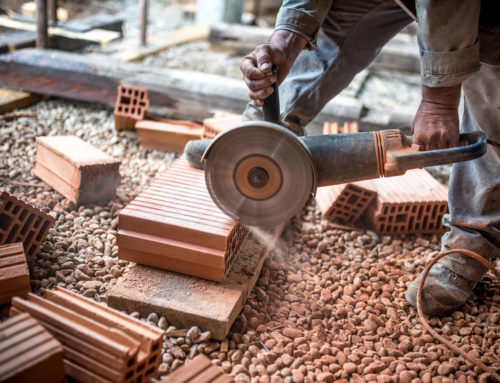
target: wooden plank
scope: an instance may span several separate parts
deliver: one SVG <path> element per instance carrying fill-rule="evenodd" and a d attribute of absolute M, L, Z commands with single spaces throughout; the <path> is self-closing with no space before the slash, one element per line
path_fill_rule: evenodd
<path fill-rule="evenodd" d="M 40 96 L 33 94 L 0 88 L 0 114 L 7 113 L 13 110 L 27 107 L 39 101 L 41 98 Z"/>
<path fill-rule="evenodd" d="M 118 32 L 99 29 L 95 29 L 82 33 L 70 31 L 60 27 L 49 27 L 48 30 L 49 35 L 58 36 L 80 40 L 84 40 L 102 44 L 107 44 L 120 38 L 121 34 Z M 31 23 L 15 20 L 3 15 L 0 15 L 0 26 L 7 28 L 31 31 L 36 31 L 36 25 Z"/>
<path fill-rule="evenodd" d="M 5 53 L 19 49 L 30 47 L 34 47 L 36 40 L 36 36 L 34 32 L 26 31 L 16 31 L 16 32 L 4 34 L 0 34 L 0 53 Z"/>

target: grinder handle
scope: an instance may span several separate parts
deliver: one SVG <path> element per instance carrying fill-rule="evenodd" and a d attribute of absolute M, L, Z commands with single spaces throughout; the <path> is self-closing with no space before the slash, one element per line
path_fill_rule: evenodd
<path fill-rule="evenodd" d="M 461 146 L 451 148 L 428 151 L 418 151 L 414 150 L 402 152 L 388 152 L 389 162 L 393 162 L 397 170 L 402 171 L 411 169 L 460 162 L 475 159 L 486 153 L 487 147 L 487 142 L 486 137 L 483 132 L 475 131 L 477 132 L 464 133 L 460 134 L 460 140 Z M 411 143 L 413 137 L 407 137 L 408 141 Z"/>
<path fill-rule="evenodd" d="M 272 85 L 273 89 L 273 93 L 264 100 L 263 111 L 265 121 L 278 124 L 280 123 L 280 108 L 279 95 L 278 84 L 276 80 Z M 277 81 L 277 79 L 277 67 L 273 67 L 273 74 Z"/>

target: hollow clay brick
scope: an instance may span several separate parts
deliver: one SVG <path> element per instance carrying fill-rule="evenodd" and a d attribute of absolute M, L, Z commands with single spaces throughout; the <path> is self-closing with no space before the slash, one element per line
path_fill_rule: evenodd
<path fill-rule="evenodd" d="M 47 290 L 44 298 L 29 294 L 26 301 L 20 298 L 13 298 L 10 312 L 11 316 L 24 312 L 28 312 L 34 317 L 57 339 L 62 343 L 64 351 L 64 363 L 68 376 L 83 382 L 144 382 L 155 375 L 160 361 L 162 337 L 161 331 L 126 316 L 114 310 L 103 306 L 89 299 L 82 297 L 61 288 L 57 288 L 51 292 Z"/>
<path fill-rule="evenodd" d="M 133 130 L 136 122 L 142 120 L 146 117 L 149 106 L 148 94 L 147 89 L 145 89 L 129 86 L 119 85 L 117 95 L 114 112 L 115 128 L 118 130 Z"/>
<path fill-rule="evenodd" d="M 35 257 L 50 228 L 54 225 L 55 219 L 47 214 L 21 201 L 5 192 L 0 195 L 0 245 L 22 242 L 27 259 L 30 265 L 34 264 Z"/>
<path fill-rule="evenodd" d="M 26 297 L 27 293 L 31 291 L 29 272 L 24 252 L 22 243 L 17 243 L 0 246 L 0 304 L 9 303 L 12 297 L 17 296 Z"/>
<path fill-rule="evenodd" d="M 115 197 L 116 189 L 121 181 L 119 171 L 120 161 L 115 159 L 75 136 L 51 136 L 49 137 L 37 137 L 37 150 L 35 166 L 32 173 L 40 178 L 64 196 L 78 205 L 82 204 L 107 202 Z"/>
<path fill-rule="evenodd" d="M 60 343 L 29 314 L 24 313 L 0 323 L 0 382 L 47 383 L 61 383 L 66 381 L 63 363 L 63 349 Z"/>
<path fill-rule="evenodd" d="M 146 120 L 136 122 L 135 127 L 137 131 L 139 141 L 141 146 L 147 149 L 165 151 L 178 153 L 182 153 L 187 142 L 191 140 L 199 140 L 203 132 L 203 126 L 188 121 L 164 120 L 160 121 Z"/>
<path fill-rule="evenodd" d="M 371 181 L 377 192 L 377 198 L 366 211 L 366 215 L 376 231 L 382 234 L 417 233 L 426 234 L 441 233 L 447 230 L 442 224 L 442 217 L 447 211 L 448 206 L 447 201 L 448 191 L 447 187 L 441 184 L 426 171 L 422 169 L 409 170 L 405 175 L 400 176 L 375 179 Z"/>
<path fill-rule="evenodd" d="M 357 221 L 362 214 L 367 208 L 376 196 L 376 191 L 369 181 L 361 181 L 351 183 L 322 187 L 318 188 L 315 199 L 317 204 L 325 218 L 343 223 L 353 223 Z"/>
<path fill-rule="evenodd" d="M 165 378 L 161 380 L 161 383 L 218 383 L 229 383 L 234 381 L 231 376 L 224 374 L 221 368 L 211 363 L 211 361 L 206 355 L 201 354 L 191 360 L 187 360 L 184 366 L 181 367 L 170 374 Z"/>
<path fill-rule="evenodd" d="M 185 159 L 181 158 L 155 180 L 146 190 L 141 193 L 120 212 L 117 242 L 119 249 L 119 258 L 137 263 L 220 282 L 224 279 L 234 260 L 235 255 L 249 231 L 225 215 L 213 202 L 206 187 L 203 170 L 192 168 Z"/>
<path fill-rule="evenodd" d="M 357 122 L 345 122 L 343 126 L 341 126 L 337 123 L 335 122 L 325 122 L 323 128 L 323 134 L 338 134 L 351 133 L 355 133 L 359 132 L 359 130 Z"/>
<path fill-rule="evenodd" d="M 231 115 L 229 116 L 217 117 L 205 119 L 203 122 L 203 130 L 202 139 L 210 139 L 215 137 L 216 135 L 225 130 L 234 127 L 242 122 L 242 115 Z"/>

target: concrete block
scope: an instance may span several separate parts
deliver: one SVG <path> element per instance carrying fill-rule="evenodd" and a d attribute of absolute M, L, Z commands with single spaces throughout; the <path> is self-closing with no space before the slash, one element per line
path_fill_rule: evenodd
<path fill-rule="evenodd" d="M 149 106 L 148 91 L 145 89 L 131 86 L 119 85 L 117 95 L 114 112 L 115 128 L 118 130 L 133 130 L 136 122 L 142 120 L 146 117 Z"/>
<path fill-rule="evenodd" d="M 8 319 L 0 324 L 0 382 L 46 383 L 61 383 L 66 382 L 63 361 L 63 349 L 60 343 L 34 319 L 28 314 L 24 313 L 12 318 Z"/>
<path fill-rule="evenodd" d="M 102 203 L 114 198 L 120 181 L 119 167 L 121 162 L 113 158 L 84 141 L 74 136 L 51 136 L 49 137 L 37 137 L 37 148 L 36 159 L 33 174 L 40 178 L 68 199 L 78 205 L 90 203 Z"/>
<path fill-rule="evenodd" d="M 0 304 L 9 303 L 12 297 L 16 296 L 25 297 L 31 290 L 29 272 L 22 243 L 17 243 L 0 246 Z"/>
<path fill-rule="evenodd" d="M 212 337 L 218 340 L 223 340 L 228 333 L 231 326 L 243 307 L 247 297 L 255 284 L 268 253 L 274 246 L 285 226 L 284 224 L 263 233 L 259 231 L 259 238 L 266 238 L 267 246 L 258 242 L 253 235 L 249 235 L 238 252 L 234 264 L 225 280 L 221 284 L 164 270 L 137 265 L 133 267 L 117 281 L 116 285 L 108 292 L 108 304 L 112 307 L 130 312 L 137 311 L 146 316 L 153 312 L 164 315 L 169 323 L 179 328 L 188 328 L 195 325 L 206 331 L 211 331 Z"/>
<path fill-rule="evenodd" d="M 36 254 L 47 235 L 49 230 L 55 224 L 55 219 L 47 214 L 21 201 L 5 192 L 0 195 L 0 245 L 22 242 L 25 254 L 30 265 L 34 264 Z"/>

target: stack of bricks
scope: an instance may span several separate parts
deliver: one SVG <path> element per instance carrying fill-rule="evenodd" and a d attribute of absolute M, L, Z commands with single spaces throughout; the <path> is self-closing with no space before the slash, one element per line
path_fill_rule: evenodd
<path fill-rule="evenodd" d="M 325 218 L 342 223 L 347 224 L 356 222 L 376 197 L 376 191 L 368 181 L 360 181 L 351 183 L 327 186 L 318 188 L 316 195 L 316 202 L 320 210 Z M 337 134 L 358 133 L 358 124 L 355 122 L 347 122 L 342 126 L 335 122 L 325 122 L 323 128 L 323 134 Z"/>
<path fill-rule="evenodd" d="M 16 296 L 25 297 L 31 290 L 29 272 L 24 252 L 22 243 L 16 243 L 7 245 L 0 246 L 0 304 L 9 303 L 12 297 Z"/>
<path fill-rule="evenodd" d="M 30 293 L 26 300 L 17 297 L 13 298 L 9 316 L 18 315 L 23 312 L 27 312 L 35 318 L 57 339 L 62 343 L 64 352 L 64 364 L 67 375 L 81 382 L 123 382 L 138 383 L 145 382 L 155 375 L 161 359 L 162 340 L 163 332 L 140 321 L 62 288 L 50 291 L 46 289 L 44 299 Z"/>
<path fill-rule="evenodd" d="M 0 195 L 0 245 L 22 242 L 24 247 L 25 254 L 30 265 L 34 265 L 35 257 L 50 228 L 54 225 L 55 219 L 47 214 L 19 200 L 5 192 Z"/>
<path fill-rule="evenodd" d="M 221 368 L 213 364 L 207 356 L 200 354 L 192 360 L 187 360 L 185 365 L 173 372 L 165 378 L 161 380 L 161 383 L 229 383 L 233 382 L 233 378 L 229 375 L 225 375 Z"/>
<path fill-rule="evenodd" d="M 242 122 L 242 115 L 230 115 L 228 116 L 224 116 L 205 119 L 203 122 L 203 130 L 202 139 L 211 139 L 223 131 L 230 128 L 234 127 Z"/>
<path fill-rule="evenodd" d="M 147 89 L 138 88 L 130 86 L 119 85 L 117 95 L 114 112 L 115 129 L 120 130 L 133 130 L 137 121 L 143 120 L 146 117 L 149 106 L 148 94 Z"/>
<path fill-rule="evenodd" d="M 207 189 L 203 171 L 194 168 L 182 157 L 173 164 L 167 171 L 162 174 L 145 190 L 120 212 L 117 244 L 119 248 L 118 257 L 125 260 L 219 282 L 223 281 L 233 263 L 236 254 L 247 234 L 248 230 L 225 215 L 214 203 Z"/>
<path fill-rule="evenodd" d="M 377 192 L 378 198 L 367 210 L 366 214 L 374 229 L 381 234 L 394 234 L 415 233 L 426 234 L 441 233 L 447 230 L 442 223 L 442 217 L 447 211 L 448 206 L 447 202 L 448 192 L 447 187 L 441 184 L 426 171 L 422 169 L 409 170 L 405 175 L 400 176 L 376 179 L 371 181 Z"/>
<path fill-rule="evenodd" d="M 29 315 L 24 313 L 0 323 L 0 382 L 45 383 L 61 383 L 66 382 L 63 361 L 63 349 L 60 343 L 35 320 Z"/>
<path fill-rule="evenodd" d="M 68 199 L 78 205 L 90 203 L 99 203 L 106 202 L 114 198 L 120 181 L 119 167 L 121 162 L 113 158 L 75 136 L 53 136 L 49 137 L 37 137 L 37 149 L 35 166 L 32 173 L 40 178 Z"/>
<path fill-rule="evenodd" d="M 159 150 L 178 153 L 182 153 L 188 141 L 200 139 L 203 132 L 203 126 L 189 121 L 167 120 L 143 120 L 137 122 L 135 126 L 140 144 L 143 148 L 154 150 Z"/>

